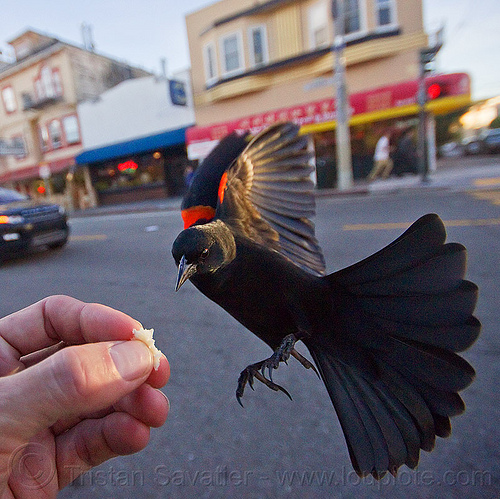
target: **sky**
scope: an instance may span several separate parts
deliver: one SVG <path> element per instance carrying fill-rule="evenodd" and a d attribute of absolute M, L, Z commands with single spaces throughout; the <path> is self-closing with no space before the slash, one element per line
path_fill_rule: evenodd
<path fill-rule="evenodd" d="M 157 73 L 161 71 L 161 58 L 167 59 L 167 74 L 190 67 L 184 15 L 210 4 L 214 0 L 87 0 L 83 1 L 61 0 L 6 0 L 0 15 L 0 50 L 8 56 L 9 48 L 7 42 L 30 27 L 78 45 L 82 45 L 81 24 L 86 23 L 92 26 L 96 51 Z M 500 95 L 500 2 L 496 0 L 423 0 L 425 29 L 431 34 L 444 25 L 444 45 L 437 57 L 436 68 L 439 72 L 467 72 L 471 75 L 473 100 Z"/>

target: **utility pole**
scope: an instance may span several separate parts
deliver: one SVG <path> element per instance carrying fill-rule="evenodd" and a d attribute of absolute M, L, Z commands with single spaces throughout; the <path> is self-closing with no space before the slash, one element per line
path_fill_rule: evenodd
<path fill-rule="evenodd" d="M 436 34 L 433 46 L 425 48 L 420 51 L 419 70 L 419 80 L 417 100 L 418 104 L 418 116 L 419 120 L 418 131 L 418 166 L 421 177 L 421 181 L 425 183 L 429 182 L 429 166 L 427 140 L 427 113 L 426 109 L 427 97 L 427 91 L 425 79 L 427 73 L 431 71 L 430 67 L 436 56 L 443 44 L 443 29 L 441 28 Z"/>
<path fill-rule="evenodd" d="M 418 106 L 418 170 L 421 176 L 421 181 L 425 183 L 429 182 L 428 172 L 429 168 L 428 161 L 427 136 L 427 113 L 425 108 L 427 100 L 427 96 L 425 80 L 426 70 L 426 63 L 424 63 L 423 50 L 420 54 L 419 81 L 417 98 Z"/>
<path fill-rule="evenodd" d="M 349 102 L 347 92 L 345 73 L 345 59 L 344 55 L 345 43 L 345 15 L 344 0 L 332 0 L 331 8 L 334 25 L 334 40 L 333 49 L 335 56 L 334 73 L 334 77 L 336 92 L 336 157 L 337 179 L 337 188 L 341 191 L 352 188 L 353 182 L 352 162 L 350 136 L 349 123 Z"/>

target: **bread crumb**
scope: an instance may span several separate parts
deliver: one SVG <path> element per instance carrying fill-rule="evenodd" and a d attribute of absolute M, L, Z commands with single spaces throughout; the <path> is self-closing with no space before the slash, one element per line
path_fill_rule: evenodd
<path fill-rule="evenodd" d="M 154 368 L 157 371 L 159 367 L 162 353 L 155 345 L 155 341 L 153 338 L 154 329 L 146 329 L 142 328 L 138 330 L 134 329 L 133 330 L 134 339 L 141 341 L 149 348 L 153 356 Z"/>

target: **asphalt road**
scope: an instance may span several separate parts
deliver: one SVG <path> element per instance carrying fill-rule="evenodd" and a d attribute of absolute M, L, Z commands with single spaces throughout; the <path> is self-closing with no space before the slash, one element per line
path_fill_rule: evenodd
<path fill-rule="evenodd" d="M 274 379 L 288 389 L 294 398 L 293 402 L 259 384 L 254 392 L 246 391 L 243 410 L 234 397 L 239 372 L 249 364 L 269 356 L 269 348 L 204 297 L 188 283 L 178 293 L 174 292 L 176 269 L 170 254 L 171 243 L 181 228 L 180 216 L 176 212 L 148 213 L 74 219 L 71 223 L 72 237 L 66 248 L 57 252 L 44 252 L 4 264 L 0 269 L 0 315 L 5 315 L 50 294 L 66 293 L 86 301 L 98 301 L 123 310 L 155 330 L 156 342 L 170 360 L 172 376 L 165 390 L 171 402 L 171 413 L 164 428 L 153 430 L 149 447 L 137 455 L 111 460 L 81 477 L 60 495 L 64 498 L 234 497 L 253 498 L 389 497 L 394 498 L 498 498 L 500 489 L 499 410 L 498 386 L 500 342 L 498 332 L 499 317 L 498 282 L 500 275 L 500 205 L 494 204 L 499 195 L 476 197 L 470 193 L 433 190 L 419 190 L 383 195 L 323 198 L 318 201 L 317 231 L 330 271 L 337 270 L 371 254 L 397 237 L 413 221 L 426 212 L 438 212 L 448 226 L 449 239 L 465 244 L 470 252 L 468 278 L 478 283 L 481 291 L 477 314 L 483 323 L 483 332 L 477 343 L 463 355 L 476 367 L 477 379 L 463 394 L 468 409 L 465 414 L 454 419 L 452 437 L 439 440 L 433 453 L 422 453 L 417 472 L 402 468 L 397 477 L 387 476 L 379 483 L 370 478 L 361 480 L 353 473 L 339 424 L 322 383 L 292 359 L 289 365 L 280 367 Z"/>

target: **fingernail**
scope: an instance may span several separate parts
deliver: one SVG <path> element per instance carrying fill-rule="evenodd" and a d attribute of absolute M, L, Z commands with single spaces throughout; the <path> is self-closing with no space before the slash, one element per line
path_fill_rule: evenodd
<path fill-rule="evenodd" d="M 170 401 L 165 393 L 160 390 L 158 390 L 165 398 L 168 405 L 168 412 L 170 412 L 171 404 L 170 406 Z"/>
<path fill-rule="evenodd" d="M 114 345 L 110 348 L 110 354 L 117 369 L 121 377 L 127 381 L 131 381 L 150 373 L 153 366 L 153 359 L 150 350 L 143 342 L 131 340 L 118 343 Z"/>

